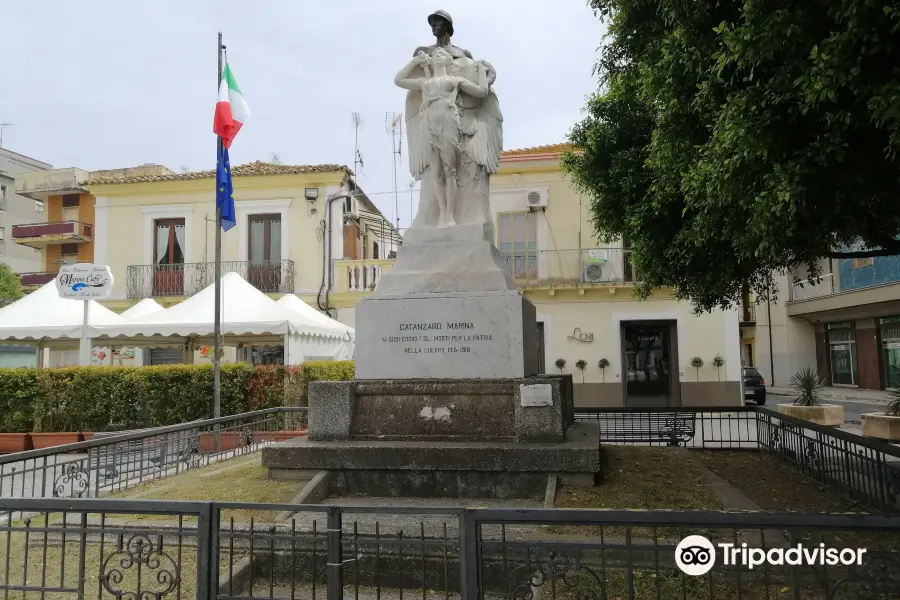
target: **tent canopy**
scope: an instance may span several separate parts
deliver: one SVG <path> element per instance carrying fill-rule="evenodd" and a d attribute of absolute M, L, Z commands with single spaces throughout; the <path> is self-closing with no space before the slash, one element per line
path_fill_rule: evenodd
<path fill-rule="evenodd" d="M 228 336 L 251 336 L 296 334 L 301 335 L 340 338 L 340 333 L 317 322 L 290 311 L 277 303 L 243 279 L 239 274 L 231 272 L 222 276 L 222 334 Z M 210 336 L 214 331 L 215 291 L 213 284 L 180 303 L 169 308 L 106 326 L 99 325 L 91 328 L 91 337 L 98 338 L 180 337 L 184 338 Z"/>
<path fill-rule="evenodd" d="M 277 301 L 278 304 L 306 318 L 312 319 L 335 330 L 341 336 L 346 338 L 348 333 L 352 338 L 356 337 L 354 329 L 321 313 L 294 294 L 286 294 Z"/>
<path fill-rule="evenodd" d="M 69 338 L 76 339 L 80 337 L 83 320 L 84 301 L 60 298 L 54 280 L 45 284 L 35 291 L 0 310 L 0 340 L 40 340 Z M 90 305 L 89 322 L 90 326 L 111 326 L 122 322 L 122 317 L 92 299 Z"/>
<path fill-rule="evenodd" d="M 154 300 L 150 298 L 145 298 L 119 315 L 124 320 L 134 319 L 148 315 L 152 313 L 164 310 L 164 307 Z"/>

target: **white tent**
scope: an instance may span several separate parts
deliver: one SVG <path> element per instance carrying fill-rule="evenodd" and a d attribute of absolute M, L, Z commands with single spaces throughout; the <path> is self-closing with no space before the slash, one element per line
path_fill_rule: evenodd
<path fill-rule="evenodd" d="M 251 285 L 236 273 L 226 273 L 222 279 L 222 332 L 226 344 L 262 342 L 275 340 L 286 345 L 285 359 L 287 364 L 296 364 L 310 358 L 336 358 L 344 353 L 344 341 L 341 332 L 332 327 L 288 310 Z M 91 338 L 108 340 L 127 337 L 132 345 L 158 345 L 162 338 L 177 338 L 182 341 L 211 338 L 214 330 L 215 293 L 213 284 L 193 296 L 170 308 L 136 317 L 112 325 L 91 327 Z"/>
<path fill-rule="evenodd" d="M 0 310 L 0 340 L 58 340 L 66 338 L 72 340 L 80 338 L 84 312 L 84 302 L 80 300 L 65 299 L 60 297 L 54 281 L 50 281 L 37 290 Z M 96 301 L 90 300 L 89 324 L 93 326 L 111 326 L 122 322 L 121 316 L 108 309 Z"/>
<path fill-rule="evenodd" d="M 120 317 L 124 320 L 134 319 L 148 315 L 152 313 L 164 310 L 164 307 L 154 300 L 150 298 L 145 298 L 130 308 L 120 313 Z"/>
<path fill-rule="evenodd" d="M 286 294 L 277 301 L 277 303 L 305 318 L 312 319 L 337 331 L 343 340 L 344 344 L 340 355 L 332 357 L 338 360 L 347 360 L 352 359 L 353 355 L 355 338 L 355 333 L 354 329 L 321 313 L 302 300 L 294 294 Z"/>

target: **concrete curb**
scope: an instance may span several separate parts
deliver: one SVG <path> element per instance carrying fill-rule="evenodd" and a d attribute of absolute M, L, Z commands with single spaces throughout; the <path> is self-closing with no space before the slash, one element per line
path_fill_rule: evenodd
<path fill-rule="evenodd" d="M 319 504 L 328 497 L 328 488 L 330 476 L 330 471 L 320 471 L 307 483 L 295 497 L 291 500 L 290 504 L 296 504 L 300 505 L 309 504 Z M 285 521 L 296 513 L 293 511 L 283 511 L 277 515 L 276 519 L 279 523 Z"/>

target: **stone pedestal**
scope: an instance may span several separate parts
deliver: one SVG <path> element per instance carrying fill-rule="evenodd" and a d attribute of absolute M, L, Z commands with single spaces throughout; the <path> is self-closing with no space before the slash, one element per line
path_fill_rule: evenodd
<path fill-rule="evenodd" d="M 570 376 L 540 376 L 528 378 L 479 380 L 387 380 L 336 382 L 311 382 L 309 392 L 309 438 L 293 440 L 263 449 L 263 465 L 280 476 L 291 470 L 328 470 L 332 493 L 366 493 L 385 496 L 467 497 L 479 498 L 542 497 L 550 474 L 571 485 L 592 485 L 599 470 L 599 425 L 575 422 Z"/>

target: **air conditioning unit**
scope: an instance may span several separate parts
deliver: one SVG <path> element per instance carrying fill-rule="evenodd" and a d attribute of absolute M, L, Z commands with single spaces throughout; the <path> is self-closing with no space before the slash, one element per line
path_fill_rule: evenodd
<path fill-rule="evenodd" d="M 358 201 L 354 196 L 349 198 L 345 198 L 343 202 L 343 212 L 344 216 L 358 218 L 359 216 L 359 212 Z"/>
<path fill-rule="evenodd" d="M 548 201 L 549 197 L 548 190 L 531 190 L 526 193 L 526 205 L 530 210 L 539 209 L 539 208 L 544 209 L 548 206 Z"/>
<path fill-rule="evenodd" d="M 609 261 L 609 251 L 604 249 L 593 249 L 587 251 L 583 260 L 582 271 L 582 279 L 584 283 L 598 283 L 606 281 L 609 279 L 608 269 L 612 266 Z"/>

